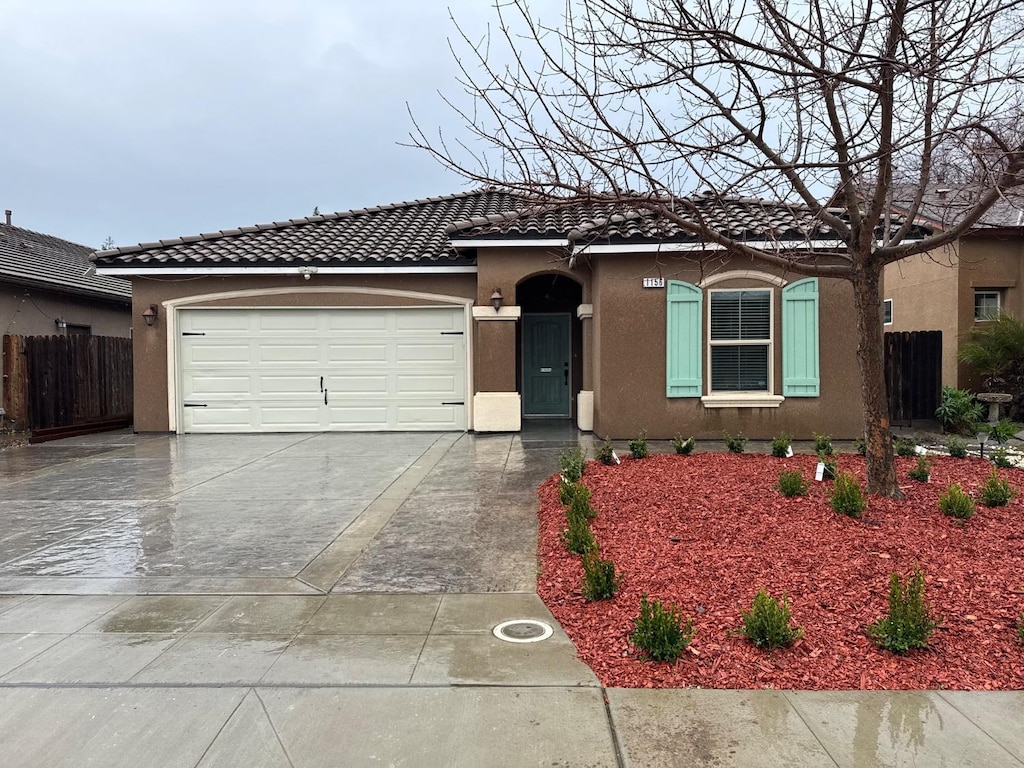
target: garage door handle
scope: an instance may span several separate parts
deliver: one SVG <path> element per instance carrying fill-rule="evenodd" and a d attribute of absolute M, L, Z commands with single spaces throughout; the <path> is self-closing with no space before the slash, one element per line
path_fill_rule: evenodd
<path fill-rule="evenodd" d="M 323 381 L 324 383 L 324 378 L 322 375 L 320 378 L 320 391 L 323 392 L 324 390 Z"/>
<path fill-rule="evenodd" d="M 465 401 L 451 401 L 449 402 L 442 402 L 442 405 L 448 406 L 451 405 L 465 405 Z"/>
<path fill-rule="evenodd" d="M 328 403 L 328 392 L 325 388 L 324 393 L 324 404 L 327 405 Z"/>
<path fill-rule="evenodd" d="M 182 407 L 189 408 L 204 407 L 208 407 L 207 404 L 184 403 Z"/>

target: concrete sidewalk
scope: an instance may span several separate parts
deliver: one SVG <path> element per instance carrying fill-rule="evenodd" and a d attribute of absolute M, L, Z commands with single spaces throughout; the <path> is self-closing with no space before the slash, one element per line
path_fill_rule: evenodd
<path fill-rule="evenodd" d="M 723 766 L 1024 765 L 1024 693 L 902 692 L 809 692 L 603 689 L 534 592 L 536 531 L 532 488 L 556 469 L 559 441 L 575 436 L 542 436 L 261 436 L 215 439 L 115 435 L 0 452 L 0 764 L 7 766 L 512 766 Z M 494 626 L 512 618 L 550 623 L 552 636 L 535 643 L 509 643 L 494 636 Z"/>

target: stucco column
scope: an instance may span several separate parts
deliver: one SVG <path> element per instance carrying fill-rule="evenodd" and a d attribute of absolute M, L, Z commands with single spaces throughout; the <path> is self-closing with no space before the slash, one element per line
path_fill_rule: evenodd
<path fill-rule="evenodd" d="M 582 387 L 577 400 L 577 426 L 582 431 L 593 431 L 594 403 L 593 378 L 593 304 L 581 304 L 577 309 L 577 317 L 581 320 L 582 334 Z"/>
<path fill-rule="evenodd" d="M 473 429 L 478 432 L 504 432 L 521 430 L 521 399 L 516 387 L 516 323 L 522 315 L 519 306 L 503 306 L 497 311 L 491 306 L 474 306 L 472 310 L 474 321 L 474 372 Z"/>

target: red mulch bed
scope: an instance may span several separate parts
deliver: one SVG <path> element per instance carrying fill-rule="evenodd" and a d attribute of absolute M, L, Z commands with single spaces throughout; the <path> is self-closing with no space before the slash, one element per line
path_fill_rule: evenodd
<path fill-rule="evenodd" d="M 949 482 L 960 482 L 976 499 L 992 465 L 980 459 L 933 458 L 932 483 L 920 484 L 906 476 L 915 459 L 896 459 L 904 501 L 871 497 L 863 521 L 837 515 L 828 504 L 829 483 L 814 483 L 806 498 L 786 498 L 772 488 L 781 470 L 798 468 L 812 478 L 816 457 L 774 458 L 766 455 L 706 454 L 688 456 L 656 455 L 615 466 L 588 463 L 584 479 L 600 516 L 591 523 L 603 556 L 625 577 L 615 599 L 589 603 L 580 596 L 582 565 L 558 540 L 566 518 L 557 498 L 557 475 L 540 486 L 540 595 L 604 686 L 810 689 L 1024 689 L 1024 650 L 1016 636 L 1017 617 L 1024 611 L 1024 500 L 1019 496 L 1002 509 L 979 506 L 966 524 L 941 515 L 937 498 Z M 919 562 L 926 575 L 926 598 L 944 622 L 931 638 L 931 648 L 899 656 L 878 649 L 865 634 L 865 627 L 886 612 L 889 573 L 910 574 Z M 698 634 L 688 650 L 675 664 L 642 662 L 628 638 L 643 594 L 678 605 L 683 615 L 692 617 Z M 784 592 L 791 598 L 794 623 L 804 628 L 805 637 L 789 648 L 765 653 L 734 633 L 759 587 L 778 597 Z M 838 468 L 865 480 L 864 458 L 842 454 Z M 999 470 L 1014 487 L 1024 491 L 1024 471 Z"/>

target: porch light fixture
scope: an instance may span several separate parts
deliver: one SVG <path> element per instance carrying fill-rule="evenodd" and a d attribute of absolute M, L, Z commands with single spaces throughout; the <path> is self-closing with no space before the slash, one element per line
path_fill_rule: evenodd
<path fill-rule="evenodd" d="M 501 291 L 499 287 L 495 287 L 490 297 L 491 303 L 494 308 L 496 312 L 499 312 L 503 302 L 503 296 Z"/>
<path fill-rule="evenodd" d="M 142 312 L 142 316 L 147 326 L 148 327 L 152 327 L 158 318 L 158 306 L 152 303 L 146 310 Z"/>

